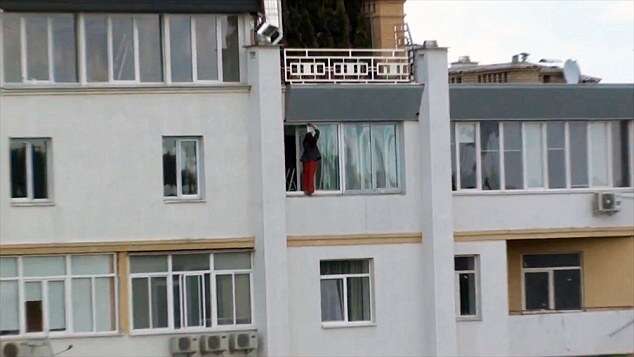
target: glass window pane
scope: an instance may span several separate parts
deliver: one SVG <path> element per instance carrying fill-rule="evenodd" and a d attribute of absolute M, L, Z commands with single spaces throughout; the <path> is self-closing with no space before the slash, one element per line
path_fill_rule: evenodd
<path fill-rule="evenodd" d="M 471 256 L 463 256 L 461 257 L 455 257 L 454 260 L 454 266 L 456 271 L 467 270 L 475 270 L 475 258 Z"/>
<path fill-rule="evenodd" d="M 32 140 L 32 162 L 33 184 L 33 199 L 43 199 L 48 198 L 48 191 L 47 146 L 46 140 Z"/>
<path fill-rule="evenodd" d="M 167 261 L 167 256 L 163 255 L 150 255 L 142 256 L 140 255 L 130 256 L 130 272 L 133 273 L 160 272 L 167 272 L 168 268 Z"/>
<path fill-rule="evenodd" d="M 321 321 L 325 322 L 330 321 L 344 321 L 343 280 L 344 279 L 321 279 Z"/>
<path fill-rule="evenodd" d="M 398 170 L 397 155 L 396 132 L 396 128 L 394 124 L 373 124 L 371 127 L 372 155 L 372 167 L 374 179 L 374 188 L 381 189 L 391 189 L 398 188 Z"/>
<path fill-rule="evenodd" d="M 73 275 L 105 274 L 109 274 L 113 273 L 113 255 L 73 255 L 71 258 L 71 270 Z"/>
<path fill-rule="evenodd" d="M 457 132 L 456 135 L 456 139 L 458 143 L 458 158 L 460 174 L 460 188 L 465 189 L 476 188 L 477 184 L 476 171 L 476 156 L 475 133 L 475 124 L 465 124 L 461 123 L 456 125 Z"/>
<path fill-rule="evenodd" d="M 369 273 L 369 260 L 329 260 L 325 261 L 320 261 L 320 274 L 323 275 L 346 274 L 350 274 Z"/>
<path fill-rule="evenodd" d="M 176 254 L 172 255 L 172 271 L 190 271 L 205 270 L 209 270 L 209 264 L 210 256 L 207 252 L 203 254 Z"/>
<path fill-rule="evenodd" d="M 107 23 L 105 15 L 84 15 L 85 32 L 86 70 L 87 81 L 96 82 L 103 82 L 108 80 L 108 62 L 107 39 Z"/>
<path fill-rule="evenodd" d="M 481 155 L 482 175 L 482 190 L 496 190 L 500 189 L 500 178 L 499 129 L 499 123 L 496 121 L 482 121 L 480 125 Z"/>
<path fill-rule="evenodd" d="M 368 190 L 372 188 L 370 128 L 368 124 L 344 124 L 344 138 L 346 174 L 346 190 Z"/>
<path fill-rule="evenodd" d="M 47 16 L 41 15 L 24 15 L 26 34 L 26 48 L 27 70 L 27 80 L 49 80 L 48 36 L 48 20 Z"/>
<path fill-rule="evenodd" d="M 84 332 L 93 331 L 92 306 L 92 294 L 91 279 L 87 278 L 76 278 L 72 280 L 72 298 L 73 320 L 73 328 L 75 332 Z"/>
<path fill-rule="evenodd" d="M 167 282 L 167 278 L 163 277 L 152 277 L 151 280 L 152 304 L 151 308 L 152 310 L 152 328 L 162 328 L 168 326 L 168 313 Z"/>
<path fill-rule="evenodd" d="M 76 43 L 75 20 L 75 16 L 71 14 L 56 14 L 50 16 L 52 23 L 53 50 L 54 68 L 54 80 L 57 82 L 77 82 L 77 54 Z"/>
<path fill-rule="evenodd" d="M 503 122 L 504 138 L 504 144 L 505 188 L 510 190 L 523 188 L 523 166 L 522 149 L 523 145 L 522 140 L 521 122 Z"/>
<path fill-rule="evenodd" d="M 96 331 L 110 331 L 115 330 L 115 312 L 114 305 L 115 297 L 114 278 L 95 278 L 95 305 L 96 327 Z"/>
<path fill-rule="evenodd" d="M 525 123 L 526 153 L 526 165 L 527 187 L 532 188 L 537 188 L 544 187 L 543 178 L 543 144 L 542 125 L 539 123 Z"/>
<path fill-rule="evenodd" d="M 21 57 L 21 42 L 20 17 L 18 14 L 10 13 L 4 13 L 2 18 L 3 28 L 3 48 L 4 70 L 4 82 L 22 82 Z"/>
<path fill-rule="evenodd" d="M 202 276 L 196 275 L 194 276 L 186 276 L 185 279 L 186 283 L 185 298 L 187 309 L 186 313 L 187 321 L 187 326 L 204 326 L 202 291 L 204 290 L 202 285 L 203 281 Z"/>
<path fill-rule="evenodd" d="M 565 151 L 565 126 L 563 122 L 549 122 L 547 125 L 547 137 L 548 159 L 548 166 L 549 188 L 566 188 L 566 174 Z"/>
<path fill-rule="evenodd" d="M 477 314 L 476 307 L 476 277 L 475 273 L 459 273 L 460 309 L 460 316 L 472 316 Z"/>
<path fill-rule="evenodd" d="M 5 278 L 13 277 L 17 277 L 17 258 L 11 257 L 0 257 L 0 277 Z"/>
<path fill-rule="evenodd" d="M 217 303 L 217 320 L 219 325 L 234 324 L 233 315 L 233 284 L 231 275 L 216 275 Z"/>
<path fill-rule="evenodd" d="M 371 321 L 371 310 L 369 277 L 352 277 L 347 279 L 347 288 L 348 310 L 348 317 L 349 321 Z"/>
<path fill-rule="evenodd" d="M 330 125 L 319 125 L 320 135 L 318 145 L 322 159 L 319 161 L 316 174 L 316 189 L 325 191 L 330 190 L 340 190 L 339 173 L 339 158 L 337 125 L 334 124 Z"/>
<path fill-rule="evenodd" d="M 62 331 L 66 330 L 65 307 L 65 285 L 63 281 L 50 281 L 48 284 L 48 314 L 49 318 L 48 321 L 50 331 Z"/>
<path fill-rule="evenodd" d="M 301 169 L 298 162 L 299 154 L 296 132 L 297 126 L 286 125 L 284 128 L 285 171 L 286 191 L 297 191 L 300 189 L 298 183 L 299 179 L 298 177 L 301 173 Z M 324 155 L 322 152 L 322 160 Z"/>
<path fill-rule="evenodd" d="M 251 269 L 251 253 L 247 252 L 238 252 L 234 253 L 220 253 L 214 254 L 214 268 L 218 270 L 226 270 Z"/>
<path fill-rule="evenodd" d="M 181 175 L 182 195 L 194 195 L 198 194 L 197 159 L 197 142 L 191 140 L 181 141 Z"/>
<path fill-rule="evenodd" d="M 540 272 L 536 273 L 524 273 L 525 293 L 526 310 L 543 309 L 549 309 L 548 273 L 544 272 Z"/>
<path fill-rule="evenodd" d="M 142 15 L 135 15 L 139 39 L 138 43 L 139 49 L 140 78 L 141 82 L 163 82 L 162 65 L 162 46 L 160 20 L 159 15 L 147 14 Z"/>
<path fill-rule="evenodd" d="M 22 258 L 23 266 L 23 275 L 26 277 L 55 276 L 65 275 L 66 271 L 65 262 L 65 256 L 30 256 Z"/>
<path fill-rule="evenodd" d="M 11 168 L 11 198 L 27 198 L 27 166 L 26 159 L 27 143 L 18 141 L 11 140 L 10 146 Z"/>
<path fill-rule="evenodd" d="M 43 307 L 42 286 L 42 282 L 24 282 L 24 301 L 26 332 L 39 332 L 43 331 Z"/>
<path fill-rule="evenodd" d="M 588 187 L 588 153 L 587 130 L 587 123 L 583 122 L 570 122 L 569 125 L 570 147 L 571 182 L 571 188 Z"/>
<path fill-rule="evenodd" d="M 177 196 L 177 179 L 176 156 L 176 138 L 165 137 L 163 140 L 163 174 L 164 196 L 168 197 L 171 196 Z"/>
<path fill-rule="evenodd" d="M 559 267 L 580 266 L 580 254 L 539 254 L 537 255 L 523 255 L 523 266 L 526 268 Z"/>
<path fill-rule="evenodd" d="M 452 189 L 453 191 L 457 190 L 456 173 L 456 164 L 455 141 L 455 123 L 451 123 L 450 126 L 450 144 L 451 162 L 452 184 Z"/>
<path fill-rule="evenodd" d="M 608 186 L 608 167 L 607 162 L 608 158 L 607 137 L 607 124 L 603 122 L 590 123 L 590 133 L 591 147 L 592 149 L 590 154 L 591 156 L 592 186 Z"/>
<path fill-rule="evenodd" d="M 222 46 L 222 54 L 223 80 L 226 82 L 239 82 L 240 80 L 239 42 L 238 17 L 236 16 L 223 16 L 221 19 L 222 33 L 223 37 Z"/>
<path fill-rule="evenodd" d="M 573 270 L 558 270 L 554 271 L 554 282 L 555 304 L 555 309 L 562 310 L 566 310 L 581 309 L 581 292 L 580 290 L 581 284 L 580 280 L 581 272 L 578 268 Z"/>
<path fill-rule="evenodd" d="M 628 187 L 631 185 L 630 180 L 631 171 L 630 164 L 631 145 L 628 133 L 628 121 L 612 122 L 612 145 L 613 167 L 613 175 L 614 181 L 613 183 L 615 187 Z"/>
<path fill-rule="evenodd" d="M 169 19 L 170 37 L 171 80 L 174 82 L 190 82 L 193 80 L 192 73 L 192 58 L 191 35 L 191 17 L 184 15 L 170 15 Z"/>
<path fill-rule="evenodd" d="M 218 80 L 218 55 L 216 17 L 208 15 L 198 15 L 193 17 L 195 21 L 196 39 L 196 50 L 197 68 L 198 80 Z"/>
<path fill-rule="evenodd" d="M 149 278 L 132 278 L 132 298 L 133 320 L 133 329 L 142 329 L 150 327 L 149 307 L 149 286 L 148 288 Z"/>
<path fill-rule="evenodd" d="M 19 334 L 19 311 L 18 288 L 18 281 L 0 281 L 0 316 L 3 316 L 0 320 L 0 335 L 14 335 Z"/>
<path fill-rule="evenodd" d="M 173 308 L 174 328 L 181 328 L 182 324 L 181 319 L 181 281 L 182 275 L 172 275 L 173 296 L 173 300 L 172 302 Z"/>
<path fill-rule="evenodd" d="M 236 274 L 235 278 L 236 302 L 236 324 L 251 324 L 251 306 L 250 283 L 250 278 L 249 274 Z"/>
<path fill-rule="evenodd" d="M 134 69 L 134 54 L 133 31 L 133 17 L 130 15 L 118 15 L 114 16 L 111 16 L 112 36 L 113 76 L 113 80 L 135 80 Z"/>

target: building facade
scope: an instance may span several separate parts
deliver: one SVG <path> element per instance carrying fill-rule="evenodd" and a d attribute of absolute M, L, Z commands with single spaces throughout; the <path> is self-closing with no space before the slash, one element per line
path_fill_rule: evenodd
<path fill-rule="evenodd" d="M 95 0 L 54 3 L 39 1 L 2 1 L 2 86 L 0 112 L 0 354 L 10 345 L 30 351 L 50 343 L 52 350 L 68 357 L 211 356 L 215 347 L 206 338 L 217 335 L 226 356 L 427 355 L 577 355 L 633 352 L 634 316 L 634 195 L 632 179 L 634 136 L 632 86 L 449 87 L 446 49 L 429 44 L 416 49 L 414 74 L 407 53 L 389 50 L 370 60 L 352 50 L 342 54 L 288 53 L 274 46 L 258 45 L 253 37 L 257 1 L 104 2 Z M 318 125 L 322 158 L 317 175 L 317 192 L 311 197 L 302 194 L 301 144 L 308 121 Z M 602 212 L 592 210 L 596 192 L 615 193 L 621 208 Z"/>

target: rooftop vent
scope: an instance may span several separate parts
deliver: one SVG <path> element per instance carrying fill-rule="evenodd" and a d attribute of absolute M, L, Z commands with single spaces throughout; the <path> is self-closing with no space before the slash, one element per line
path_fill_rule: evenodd
<path fill-rule="evenodd" d="M 529 55 L 529 53 L 523 52 L 512 56 L 512 62 L 513 64 L 522 63 L 526 62 Z"/>
<path fill-rule="evenodd" d="M 451 67 L 455 68 L 469 66 L 473 66 L 478 65 L 478 62 L 475 62 L 471 61 L 469 56 L 460 56 L 456 62 L 451 62 Z"/>

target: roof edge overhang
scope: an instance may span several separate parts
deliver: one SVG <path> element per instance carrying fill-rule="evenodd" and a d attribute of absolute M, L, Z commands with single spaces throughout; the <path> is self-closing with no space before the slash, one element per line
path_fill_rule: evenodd
<path fill-rule="evenodd" d="M 122 12 L 147 13 L 257 13 L 260 9 L 259 0 L 0 0 L 0 9 L 10 12 Z"/>

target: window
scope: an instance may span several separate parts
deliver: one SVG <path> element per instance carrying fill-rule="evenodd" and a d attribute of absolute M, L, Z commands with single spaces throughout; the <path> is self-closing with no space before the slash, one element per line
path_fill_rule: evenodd
<path fill-rule="evenodd" d="M 51 198 L 50 161 L 51 144 L 50 139 L 43 138 L 33 139 L 12 139 L 10 141 L 11 195 L 12 199 L 17 202 L 22 201 L 29 201 L 33 202 L 42 201 L 46 201 Z"/>
<path fill-rule="evenodd" d="M 479 317 L 479 296 L 478 256 L 457 256 L 454 258 L 456 287 L 456 310 L 459 317 L 471 318 L 475 318 Z"/>
<path fill-rule="evenodd" d="M 117 326 L 116 305 L 116 297 L 117 292 L 116 281 L 115 260 L 113 255 L 70 255 L 68 256 L 42 256 L 0 257 L 0 316 L 0 335 L 47 334 L 51 335 L 80 333 L 87 334 L 115 332 Z"/>
<path fill-rule="evenodd" d="M 130 257 L 130 282 L 132 294 L 132 326 L 133 330 L 172 329 L 179 330 L 212 328 L 221 326 L 252 325 L 252 271 L 251 254 L 246 252 L 228 252 L 226 253 L 198 253 L 155 255 L 135 255 Z"/>
<path fill-rule="evenodd" d="M 370 271 L 371 262 L 368 258 L 363 260 L 332 260 L 320 262 L 321 288 L 321 317 L 322 323 L 349 324 L 372 322 L 372 291 Z"/>
<path fill-rule="evenodd" d="M 5 83 L 62 83 L 67 82 L 108 83 L 213 82 L 236 82 L 240 80 L 240 41 L 238 16 L 210 15 L 111 14 L 62 14 L 3 13 L 4 65 Z"/>
<path fill-rule="evenodd" d="M 399 143 L 398 125 L 394 123 L 371 123 L 337 124 L 325 123 L 319 125 L 320 135 L 318 144 L 322 157 L 316 173 L 316 191 L 342 191 L 352 193 L 368 193 L 399 192 L 400 188 Z M 287 125 L 285 129 L 285 145 L 286 187 L 289 192 L 302 191 L 302 164 L 300 160 L 302 153 L 302 141 L 306 133 L 306 125 Z"/>
<path fill-rule="evenodd" d="M 75 16 L 71 14 L 52 14 L 4 13 L 3 18 L 4 54 L 4 80 L 9 83 L 70 82 L 76 82 L 77 78 Z"/>
<path fill-rule="evenodd" d="M 523 255 L 522 260 L 522 266 L 524 297 L 524 309 L 529 311 L 534 310 L 581 310 L 581 267 L 579 254 L 539 254 L 537 255 Z"/>
<path fill-rule="evenodd" d="M 202 197 L 200 184 L 201 180 L 202 165 L 201 152 L 201 138 L 193 137 L 163 137 L 163 174 L 164 196 L 165 198 L 200 199 Z"/>
<path fill-rule="evenodd" d="M 594 187 L 631 187 L 632 183 L 630 156 L 631 149 L 630 128 L 632 121 L 553 121 L 531 122 L 509 121 L 483 121 L 481 122 L 454 122 L 451 126 L 452 185 L 454 190 L 508 190 L 527 189 L 532 190 L 585 188 Z"/>

